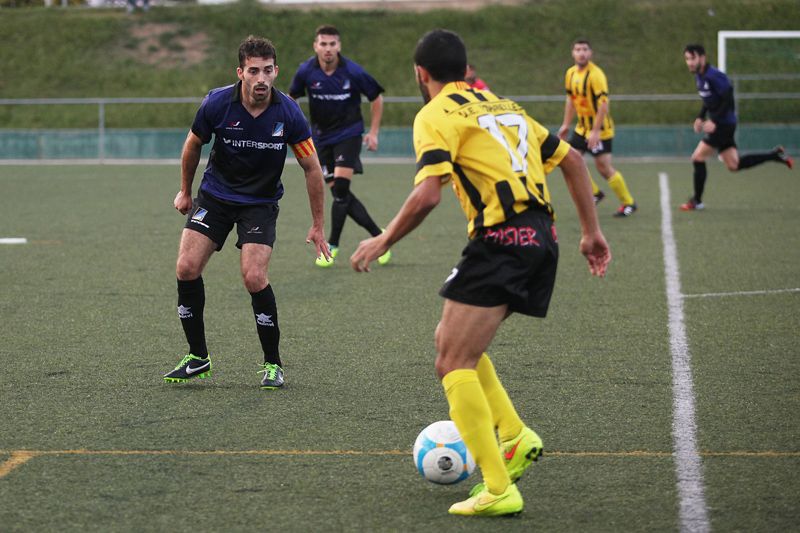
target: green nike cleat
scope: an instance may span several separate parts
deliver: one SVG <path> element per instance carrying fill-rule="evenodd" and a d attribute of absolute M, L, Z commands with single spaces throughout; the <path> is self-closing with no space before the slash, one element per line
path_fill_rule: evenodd
<path fill-rule="evenodd" d="M 500 448 L 506 468 L 512 483 L 516 483 L 521 477 L 527 468 L 543 454 L 543 444 L 541 438 L 530 428 L 524 426 L 519 434 L 513 439 L 500 443 Z M 473 487 L 470 492 L 470 496 L 474 496 L 484 490 L 484 483 L 479 483 Z"/>
<path fill-rule="evenodd" d="M 392 258 L 392 254 L 391 250 L 387 250 L 386 252 L 377 259 L 378 264 L 382 266 L 386 265 L 390 262 Z M 385 229 L 382 229 L 382 232 L 385 232 Z"/>
<path fill-rule="evenodd" d="M 377 261 L 379 265 L 384 266 L 382 265 L 386 265 L 391 261 L 392 255 L 392 254 L 391 250 L 387 250 L 384 254 L 378 257 Z"/>
<path fill-rule="evenodd" d="M 511 483 L 502 494 L 498 495 L 493 494 L 486 489 L 483 490 L 464 501 L 453 504 L 449 509 L 450 514 L 466 516 L 496 516 L 518 514 L 523 510 L 524 504 L 522 497 L 516 485 Z"/>
<path fill-rule="evenodd" d="M 330 251 L 330 259 L 326 259 L 321 253 L 315 260 L 315 265 L 322 268 L 327 268 L 333 266 L 335 258 L 338 256 L 339 251 L 338 246 L 329 245 Z"/>
<path fill-rule="evenodd" d="M 163 376 L 165 382 L 177 383 L 189 381 L 190 379 L 197 378 L 203 379 L 211 376 L 212 372 L 210 357 L 202 358 L 196 356 L 192 354 L 188 354 L 178 364 L 175 369 Z"/>
<path fill-rule="evenodd" d="M 261 389 L 276 389 L 282 387 L 285 383 L 283 370 L 278 364 L 264 363 L 262 370 L 258 371 L 259 373 L 264 372 L 264 376 L 261 381 Z"/>
<path fill-rule="evenodd" d="M 508 474 L 511 480 L 514 484 L 523 474 L 528 467 L 540 457 L 543 452 L 543 444 L 541 439 L 531 428 L 524 427 L 514 439 L 501 443 L 501 449 Z"/>

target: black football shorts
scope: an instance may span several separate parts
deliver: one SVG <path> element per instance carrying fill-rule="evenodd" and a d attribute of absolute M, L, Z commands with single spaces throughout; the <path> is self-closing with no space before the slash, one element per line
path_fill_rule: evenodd
<path fill-rule="evenodd" d="M 258 205 L 235 204 L 222 201 L 200 190 L 187 217 L 185 228 L 204 234 L 217 244 L 217 251 L 221 250 L 234 225 L 236 225 L 238 237 L 236 246 L 241 249 L 242 245 L 247 243 L 265 244 L 273 248 L 276 236 L 276 223 L 279 211 L 278 203 Z"/>
<path fill-rule="evenodd" d="M 362 136 L 357 136 L 342 141 L 337 144 L 324 146 L 318 149 L 319 160 L 323 170 L 324 177 L 326 182 L 331 182 L 334 178 L 334 171 L 335 167 L 353 168 L 354 174 L 363 174 L 363 167 L 360 158 L 360 153 L 362 145 Z"/>
<path fill-rule="evenodd" d="M 708 134 L 701 140 L 706 144 L 716 149 L 718 152 L 722 152 L 732 147 L 736 147 L 734 136 L 735 136 L 736 124 L 717 124 L 714 132 Z"/>
<path fill-rule="evenodd" d="M 538 317 L 546 316 L 555 283 L 558 258 L 558 244 L 554 223 L 548 214 L 537 210 L 527 210 L 498 225 L 481 229 L 463 250 L 461 260 L 446 280 L 439 294 L 444 297 L 461 303 L 483 307 L 492 307 L 507 304 L 510 311 Z"/>
<path fill-rule="evenodd" d="M 594 150 L 589 150 L 588 146 L 587 139 L 573 130 L 568 140 L 568 143 L 582 154 L 588 151 L 593 157 L 607 153 L 612 153 L 613 147 L 613 138 L 605 140 L 600 140 Z"/>

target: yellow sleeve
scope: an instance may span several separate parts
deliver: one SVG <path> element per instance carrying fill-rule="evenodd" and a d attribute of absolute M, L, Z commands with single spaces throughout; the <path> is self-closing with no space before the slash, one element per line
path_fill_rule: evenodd
<path fill-rule="evenodd" d="M 570 75 L 572 70 L 572 68 L 571 68 L 566 71 L 564 81 L 565 91 L 567 95 L 571 95 L 570 79 Z"/>
<path fill-rule="evenodd" d="M 413 139 L 416 158 L 416 174 L 414 180 L 415 186 L 432 176 L 442 176 L 442 185 L 451 180 L 453 169 L 453 160 L 456 154 L 456 145 L 452 136 L 442 131 L 444 124 L 437 125 L 422 113 L 419 113 L 415 119 L 413 129 Z"/>
<path fill-rule="evenodd" d="M 598 103 L 608 100 L 608 86 L 607 79 L 604 73 L 601 69 L 597 69 L 591 76 L 591 92 L 597 99 Z"/>
<path fill-rule="evenodd" d="M 529 128 L 533 135 L 528 137 L 531 139 L 529 149 L 534 150 L 539 150 L 543 167 L 545 174 L 550 173 L 555 167 L 559 165 L 570 149 L 570 145 L 549 132 L 546 128 L 528 116 Z"/>

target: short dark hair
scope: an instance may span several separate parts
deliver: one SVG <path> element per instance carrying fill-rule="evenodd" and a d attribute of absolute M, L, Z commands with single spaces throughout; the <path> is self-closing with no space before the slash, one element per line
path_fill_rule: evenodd
<path fill-rule="evenodd" d="M 687 44 L 684 49 L 684 53 L 690 53 L 691 55 L 704 56 L 707 54 L 704 48 L 701 44 Z"/>
<path fill-rule="evenodd" d="M 573 41 L 572 45 L 573 49 L 575 45 L 580 44 L 585 44 L 589 49 L 593 49 L 592 48 L 591 44 L 588 39 L 584 38 L 578 38 Z"/>
<path fill-rule="evenodd" d="M 340 33 L 336 27 L 332 25 L 328 24 L 324 24 L 317 27 L 315 31 L 315 38 L 320 35 L 332 35 L 340 37 Z"/>
<path fill-rule="evenodd" d="M 436 29 L 425 34 L 419 41 L 415 50 L 414 57 L 415 64 L 426 69 L 434 80 L 443 83 L 464 80 L 467 63 L 467 56 L 465 44 L 457 34 L 451 31 L 442 29 Z"/>
<path fill-rule="evenodd" d="M 262 58 L 266 59 L 273 58 L 277 64 L 277 55 L 276 50 L 272 42 L 268 39 L 249 35 L 241 44 L 238 51 L 239 61 L 240 68 L 244 68 L 245 64 L 247 58 Z"/>

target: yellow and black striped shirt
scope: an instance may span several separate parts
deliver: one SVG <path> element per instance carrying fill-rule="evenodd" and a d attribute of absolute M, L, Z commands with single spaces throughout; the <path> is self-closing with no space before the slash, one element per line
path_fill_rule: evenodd
<path fill-rule="evenodd" d="M 443 184 L 451 181 L 462 208 L 469 222 L 467 230 L 470 237 L 474 237 L 480 228 L 495 226 L 528 209 L 541 209 L 552 216 L 553 212 L 545 177 L 567 154 L 569 145 L 550 134 L 548 130 L 528 116 L 522 107 L 515 102 L 497 96 L 490 91 L 471 89 L 464 81 L 446 84 L 441 92 L 420 110 L 414 121 L 413 136 L 417 164 L 416 185 L 433 176 L 441 176 Z"/>
<path fill-rule="evenodd" d="M 608 85 L 606 77 L 602 69 L 590 61 L 583 70 L 579 70 L 576 64 L 566 71 L 565 80 L 566 93 L 573 103 L 578 119 L 575 131 L 580 135 L 588 137 L 594 124 L 594 121 L 601 103 L 608 100 Z M 614 137 L 614 124 L 609 111 L 605 117 L 600 132 L 600 139 L 605 141 Z"/>

